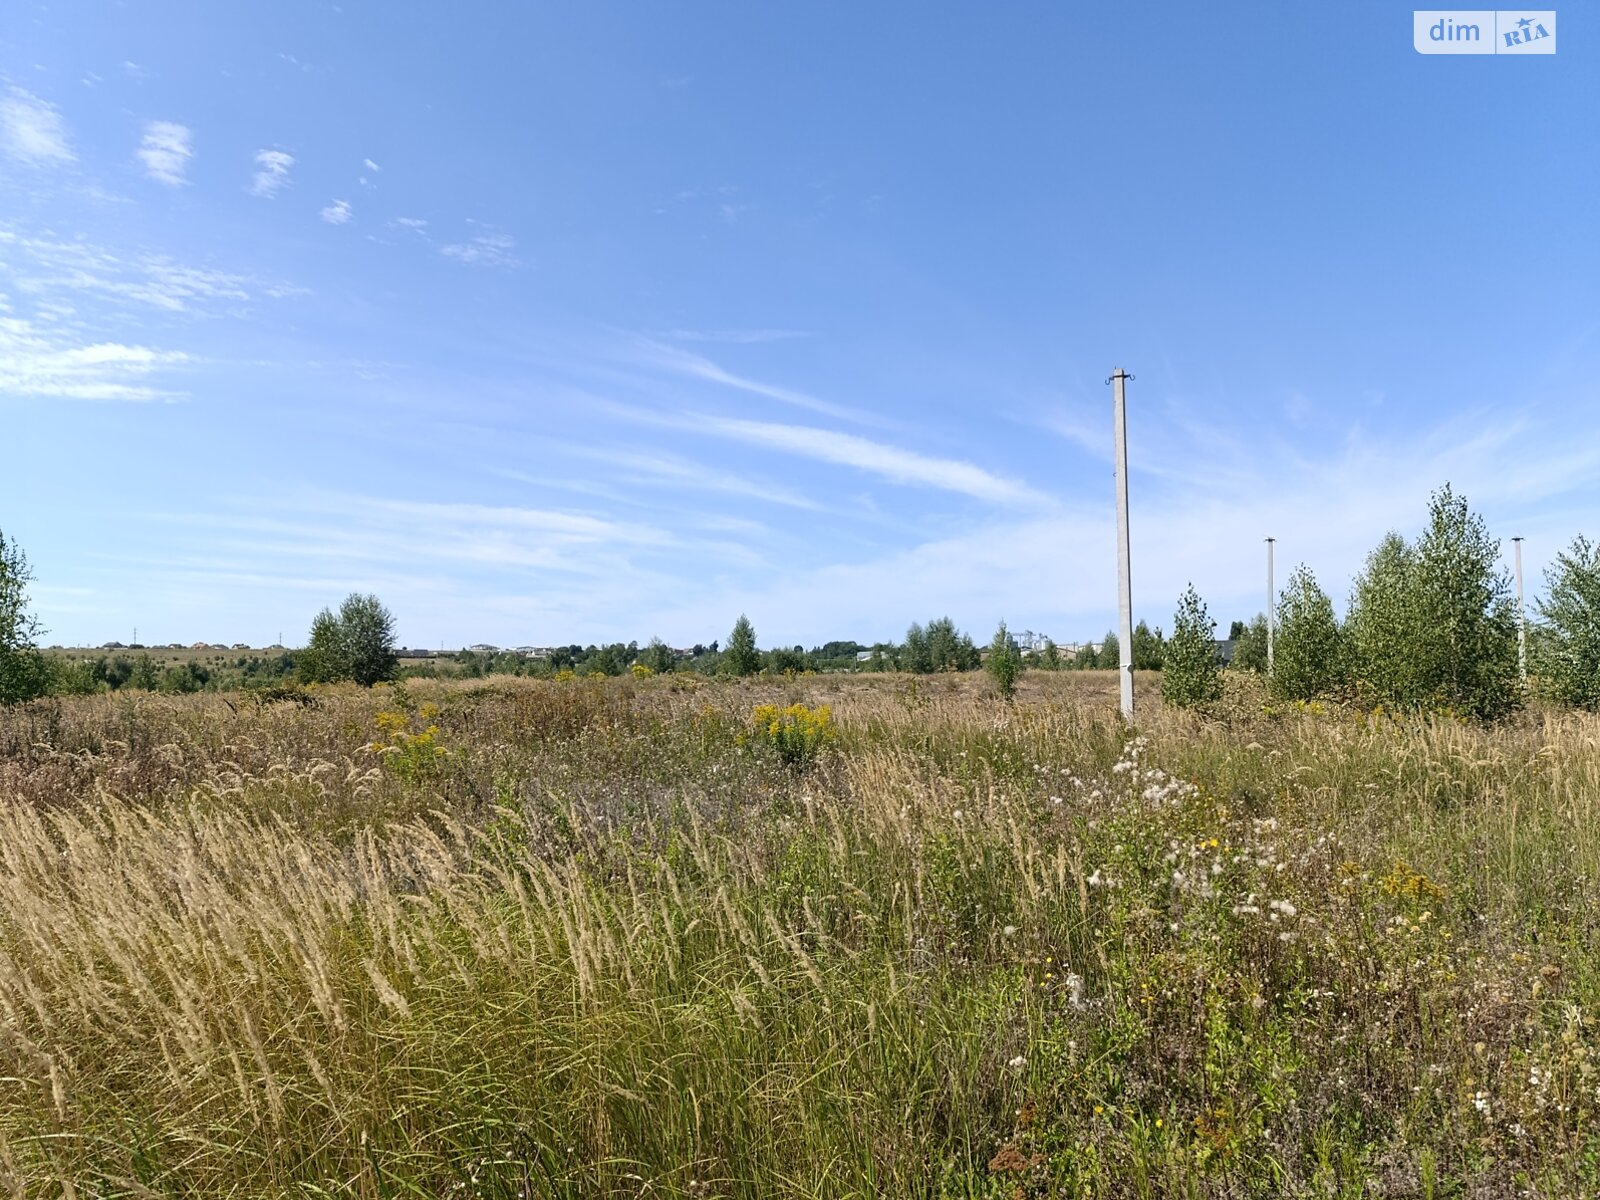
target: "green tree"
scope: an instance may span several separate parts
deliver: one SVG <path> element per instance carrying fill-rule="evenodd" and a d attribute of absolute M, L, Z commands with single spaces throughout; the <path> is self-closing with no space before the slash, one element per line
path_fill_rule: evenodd
<path fill-rule="evenodd" d="M 723 667 L 726 673 L 741 677 L 755 674 L 760 668 L 760 658 L 753 626 L 745 615 L 741 614 L 734 626 L 723 654 Z"/>
<path fill-rule="evenodd" d="M 375 595 L 351 594 L 341 606 L 339 620 L 342 630 L 351 679 L 363 686 L 370 687 L 376 683 L 394 678 L 398 670 L 398 659 L 395 653 L 394 617 Z"/>
<path fill-rule="evenodd" d="M 343 645 L 342 632 L 337 616 L 328 608 L 324 608 L 313 618 L 307 646 L 297 655 L 297 677 L 304 683 L 328 683 L 348 678 L 348 662 Z"/>
<path fill-rule="evenodd" d="M 1411 652 L 1410 643 L 1420 630 L 1414 603 L 1415 554 L 1402 537 L 1391 530 L 1369 554 L 1353 585 L 1346 624 L 1347 641 L 1353 673 L 1363 693 L 1370 699 L 1386 700 L 1391 703 L 1412 704 L 1421 701 L 1420 663 Z"/>
<path fill-rule="evenodd" d="M 1270 685 L 1274 694 L 1291 699 L 1307 700 L 1336 691 L 1346 680 L 1343 640 L 1330 598 L 1320 589 L 1312 572 L 1302 564 L 1292 573 L 1287 586 L 1279 597 L 1274 645 L 1274 661 Z"/>
<path fill-rule="evenodd" d="M 349 680 L 368 687 L 378 682 L 394 678 L 399 670 L 394 644 L 394 617 L 375 595 L 352 593 L 343 603 L 337 614 L 325 608 L 313 619 L 307 648 L 297 656 L 297 674 L 303 682 L 329 682 Z"/>
<path fill-rule="evenodd" d="M 124 656 L 119 655 L 111 659 L 106 665 L 102 673 L 102 677 L 109 689 L 114 691 L 119 689 L 128 683 L 133 673 L 133 664 L 131 660 Z"/>
<path fill-rule="evenodd" d="M 804 647 L 796 646 L 791 648 L 779 647 L 769 652 L 767 656 L 769 670 L 776 674 L 799 673 L 806 668 Z"/>
<path fill-rule="evenodd" d="M 1024 669 L 1018 645 L 1008 632 L 1005 622 L 1001 621 L 990 644 L 987 666 L 989 672 L 1002 696 L 1009 700 L 1015 693 L 1017 681 Z"/>
<path fill-rule="evenodd" d="M 931 673 L 934 669 L 927 635 L 920 623 L 914 623 L 908 628 L 901 658 L 902 668 L 910 673 L 921 674 Z"/>
<path fill-rule="evenodd" d="M 158 686 L 160 691 L 173 694 L 187 694 L 202 690 L 211 677 L 208 670 L 193 660 L 169 667 L 162 673 Z"/>
<path fill-rule="evenodd" d="M 148 653 L 142 653 L 133 662 L 127 686 L 140 690 L 151 691 L 156 689 L 159 679 L 156 663 Z"/>
<path fill-rule="evenodd" d="M 675 670 L 677 663 L 676 656 L 670 647 L 660 638 L 652 638 L 641 656 L 641 663 L 657 674 L 669 674 Z"/>
<path fill-rule="evenodd" d="M 1163 668 L 1167 645 L 1159 630 L 1152 632 L 1145 621 L 1141 620 L 1135 627 L 1132 640 L 1133 652 L 1133 665 L 1135 670 L 1159 670 Z"/>
<path fill-rule="evenodd" d="M 1116 670 L 1120 668 L 1120 642 L 1118 637 L 1115 633 L 1108 631 L 1102 641 L 1100 650 L 1094 654 L 1094 660 L 1092 664 L 1093 668 Z"/>
<path fill-rule="evenodd" d="M 1058 648 L 1052 639 L 1046 638 L 1044 647 L 1040 657 L 1040 668 L 1049 671 L 1059 671 L 1063 665 Z"/>
<path fill-rule="evenodd" d="M 1445 708 L 1480 718 L 1500 717 L 1519 702 L 1515 617 L 1506 573 L 1498 569 L 1499 543 L 1447 484 L 1431 497 L 1428 526 L 1413 547 L 1393 533 L 1369 556 L 1367 568 L 1357 580 L 1347 624 L 1357 681 L 1369 696 L 1398 706 Z"/>
<path fill-rule="evenodd" d="M 27 588 L 33 577 L 26 557 L 20 546 L 0 532 L 0 704 L 11 704 L 45 695 L 50 689 L 52 671 L 35 644 L 41 629 L 29 610 Z"/>
<path fill-rule="evenodd" d="M 1180 598 L 1174 619 L 1174 632 L 1167 644 L 1162 679 L 1162 700 L 1179 707 L 1192 707 L 1218 699 L 1222 693 L 1222 684 L 1214 640 L 1215 624 L 1210 618 L 1203 602 L 1191 583 Z"/>
<path fill-rule="evenodd" d="M 1233 622 L 1233 631 L 1229 631 L 1235 642 L 1229 668 L 1235 670 L 1265 673 L 1267 664 L 1267 623 L 1265 614 L 1258 614 L 1247 624 L 1240 621 Z"/>
<path fill-rule="evenodd" d="M 908 631 L 902 658 L 902 669 L 918 673 L 974 670 L 980 664 L 981 656 L 969 636 L 959 631 L 950 617 L 944 616 L 929 622 L 925 628 L 914 623 Z"/>
<path fill-rule="evenodd" d="M 1548 680 L 1553 694 L 1564 702 L 1593 711 L 1600 710 L 1600 548 L 1580 535 L 1545 573 L 1549 596 L 1535 605 L 1541 624 L 1534 644 L 1536 669 Z"/>
<path fill-rule="evenodd" d="M 952 619 L 946 615 L 929 623 L 926 629 L 929 659 L 933 670 L 937 672 L 968 670 L 968 648 L 971 644 L 970 639 L 958 631 Z"/>
<path fill-rule="evenodd" d="M 1517 706 L 1521 699 L 1517 663 L 1517 625 L 1509 578 L 1500 565 L 1500 541 L 1490 536 L 1482 518 L 1470 512 L 1466 499 L 1455 495 L 1448 484 L 1432 497 L 1429 524 L 1417 544 L 1419 606 L 1427 635 L 1430 690 L 1452 709 L 1482 718 L 1497 718 Z"/>

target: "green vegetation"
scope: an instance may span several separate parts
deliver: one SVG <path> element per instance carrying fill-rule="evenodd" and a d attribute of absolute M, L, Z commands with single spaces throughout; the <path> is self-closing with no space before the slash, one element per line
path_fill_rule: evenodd
<path fill-rule="evenodd" d="M 343 603 L 337 615 L 325 608 L 313 619 L 308 646 L 297 660 L 297 675 L 302 682 L 319 683 L 350 681 L 369 687 L 395 677 L 399 665 L 395 652 L 394 617 L 376 596 L 352 593 Z"/>
<path fill-rule="evenodd" d="M 1163 670 L 1169 645 L 1159 629 L 1153 632 L 1145 621 L 1140 621 L 1134 627 L 1132 640 L 1133 654 L 1133 666 L 1135 670 Z"/>
<path fill-rule="evenodd" d="M 1222 676 L 1214 639 L 1215 623 L 1211 620 L 1203 602 L 1191 583 L 1180 598 L 1174 619 L 1173 634 L 1166 646 L 1161 686 L 1162 700 L 1181 708 L 1191 708 L 1217 700 L 1222 696 Z"/>
<path fill-rule="evenodd" d="M 990 644 L 986 664 L 987 670 L 1001 696 L 1009 701 L 1015 696 L 1017 681 L 1023 670 L 1022 656 L 1015 641 L 1008 632 L 1005 622 L 1001 621 Z"/>
<path fill-rule="evenodd" d="M 723 655 L 724 672 L 737 678 L 752 675 L 760 669 L 760 657 L 752 624 L 742 613 L 737 620 L 729 638 L 727 647 Z"/>
<path fill-rule="evenodd" d="M 1414 546 L 1392 532 L 1371 555 L 1356 583 L 1347 620 L 1356 686 L 1372 700 L 1393 706 L 1440 708 L 1484 718 L 1501 717 L 1518 704 L 1516 625 L 1507 578 L 1497 567 L 1500 543 L 1488 535 L 1484 524 L 1447 485 L 1431 499 L 1428 526 Z"/>
<path fill-rule="evenodd" d="M 1535 660 L 1555 699 L 1593 711 L 1600 710 L 1600 549 L 1580 535 L 1545 574 L 1550 595 L 1536 607 L 1543 623 L 1538 632 Z"/>
<path fill-rule="evenodd" d="M 1321 590 L 1309 568 L 1302 565 L 1295 570 L 1279 599 L 1274 640 L 1274 660 L 1270 686 L 1276 696 L 1307 701 L 1342 690 L 1347 680 L 1344 644 L 1330 598 Z"/>
<path fill-rule="evenodd" d="M 900 669 L 916 674 L 974 670 L 981 665 L 981 655 L 970 637 L 957 629 L 953 621 L 947 616 L 930 622 L 925 630 L 920 624 L 913 623 L 908 630 L 904 646 L 899 656 Z"/>
<path fill-rule="evenodd" d="M 712 682 L 677 677 L 319 686 L 310 703 L 225 704 L 221 696 L 97 695 L 0 710 L 0 991 L 6 1083 L 0 1090 L 0 1187 L 18 1196 L 779 1196 L 1076 1197 L 1594 1196 L 1600 1187 L 1600 912 L 1600 717 L 1557 712 L 1490 725 L 1303 705 L 1265 715 L 1259 682 L 1233 672 L 1211 719 L 1147 704 L 1127 731 L 1107 675 L 1034 673 L 1004 715 L 971 676 L 881 682 L 870 675 Z"/>
<path fill-rule="evenodd" d="M 1229 666 L 1232 670 L 1265 674 L 1267 669 L 1267 651 L 1268 635 L 1267 620 L 1264 613 L 1259 613 L 1247 624 L 1240 621 L 1234 621 L 1230 634 L 1235 643 Z"/>
<path fill-rule="evenodd" d="M 32 575 L 26 556 L 20 546 L 0 532 L 0 705 L 9 704 L 47 694 L 51 689 L 50 671 L 35 644 L 39 631 L 38 623 L 29 611 L 27 591 Z"/>

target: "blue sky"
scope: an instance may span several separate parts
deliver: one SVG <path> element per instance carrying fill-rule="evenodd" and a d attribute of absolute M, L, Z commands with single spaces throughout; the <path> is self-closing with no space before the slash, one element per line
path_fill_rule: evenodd
<path fill-rule="evenodd" d="M 765 644 L 898 637 L 908 623 L 946 613 L 983 638 L 999 618 L 1070 641 L 1105 630 L 1115 609 L 1109 370 L 1129 369 L 1134 586 L 1138 614 L 1162 625 L 1190 579 L 1223 623 L 1263 607 L 1263 536 L 1278 537 L 1279 579 L 1304 560 L 1336 598 L 1385 530 L 1417 531 L 1430 489 L 1449 479 L 1502 536 L 1526 535 L 1528 578 L 1577 532 L 1600 535 L 1600 85 L 1594 5 L 1561 9 L 1557 55 L 1422 57 L 1412 49 L 1412 9 L 1389 5 L 780 4 L 31 3 L 18 0 L 0 21 L 0 527 L 30 553 L 47 641 L 301 639 L 314 611 L 356 589 L 380 594 L 410 645 L 718 638 L 746 611 Z"/>

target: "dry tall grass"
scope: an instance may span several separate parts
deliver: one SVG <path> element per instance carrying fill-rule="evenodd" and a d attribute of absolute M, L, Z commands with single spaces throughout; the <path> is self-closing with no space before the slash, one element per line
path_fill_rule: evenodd
<path fill-rule="evenodd" d="M 0 1179 L 16 1196 L 498 1196 L 1591 1195 L 1600 1161 L 1595 897 L 1600 875 L 1600 721 L 1550 713 L 1496 729 L 1295 709 L 1273 714 L 1247 693 L 1205 720 L 1156 709 L 1125 730 L 1104 679 L 1029 677 L 1011 706 L 967 680 L 828 679 L 699 686 L 672 680 L 452 685 L 321 693 L 317 704 L 256 707 L 223 697 L 100 697 L 0 713 Z M 808 766 L 784 762 L 749 731 L 760 703 L 830 703 L 840 737 Z"/>

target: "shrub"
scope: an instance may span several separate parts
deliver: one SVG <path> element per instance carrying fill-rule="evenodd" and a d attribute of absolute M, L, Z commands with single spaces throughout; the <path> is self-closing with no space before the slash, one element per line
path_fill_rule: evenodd
<path fill-rule="evenodd" d="M 781 709 L 771 704 L 758 705 L 752 712 L 752 738 L 758 744 L 771 746 L 786 765 L 799 768 L 807 765 L 828 745 L 836 740 L 837 734 L 829 704 L 810 707 L 797 703 Z"/>
<path fill-rule="evenodd" d="M 1167 643 L 1162 676 L 1162 700 L 1179 707 L 1192 707 L 1218 699 L 1223 692 L 1214 639 L 1215 622 L 1211 620 L 1204 604 L 1191 583 L 1181 597 L 1175 614 L 1173 635 Z"/>
<path fill-rule="evenodd" d="M 1590 710 L 1600 710 L 1600 549 L 1580 535 L 1567 551 L 1558 554 L 1555 565 L 1545 572 L 1550 596 L 1535 606 L 1543 623 L 1536 644 L 1537 670 L 1548 679 L 1552 692 L 1562 701 Z"/>
<path fill-rule="evenodd" d="M 1019 649 L 1014 639 L 1010 636 L 1004 621 L 1001 621 L 991 642 L 987 663 L 987 668 L 1001 695 L 1009 700 L 1015 693 L 1017 680 L 1022 672 L 1023 666 Z"/>
<path fill-rule="evenodd" d="M 653 638 L 643 652 L 641 663 L 656 674 L 670 674 L 675 671 L 677 663 L 673 650 L 659 638 Z"/>
<path fill-rule="evenodd" d="M 404 711 L 390 710 L 381 711 L 374 717 L 380 736 L 367 747 L 382 756 L 384 767 L 402 779 L 412 781 L 429 778 L 436 772 L 447 751 L 437 741 L 440 726 L 431 722 L 439 711 L 431 704 L 424 704 L 418 714 L 420 720 L 428 723 L 419 730 L 413 731 L 411 718 Z"/>

